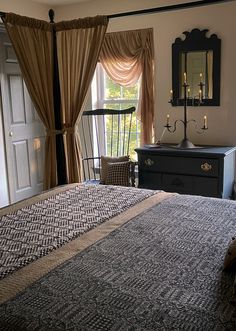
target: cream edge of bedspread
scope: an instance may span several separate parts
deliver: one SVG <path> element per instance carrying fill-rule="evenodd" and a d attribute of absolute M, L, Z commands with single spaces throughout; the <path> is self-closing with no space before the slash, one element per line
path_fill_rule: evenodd
<path fill-rule="evenodd" d="M 157 192 L 158 193 L 144 200 L 118 215 L 114 217 L 66 244 L 45 256 L 40 258 L 26 266 L 16 271 L 12 274 L 0 281 L 0 304 L 12 298 L 43 276 L 64 262 L 68 260 L 77 254 L 108 235 L 110 233 L 134 217 L 166 199 L 176 194 L 177 193 Z M 0 216 L 15 211 L 15 210 L 48 198 L 53 195 L 57 194 L 78 185 L 79 184 L 71 184 L 54 189 L 33 197 L 24 201 L 19 202 L 11 206 L 6 207 L 0 210 Z"/>

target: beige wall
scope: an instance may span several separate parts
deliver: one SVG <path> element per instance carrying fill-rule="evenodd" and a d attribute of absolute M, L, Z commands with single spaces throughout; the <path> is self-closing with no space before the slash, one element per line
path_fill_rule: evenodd
<path fill-rule="evenodd" d="M 152 27 L 154 31 L 155 55 L 155 76 L 156 80 L 155 93 L 156 98 L 155 103 L 155 130 L 157 139 L 161 135 L 166 119 L 166 115 L 170 113 L 171 121 L 182 117 L 183 111 L 183 107 L 171 107 L 168 103 L 169 93 L 171 86 L 171 45 L 174 41 L 176 37 L 180 37 L 185 30 L 189 31 L 194 28 L 204 29 L 206 28 L 210 30 L 210 34 L 215 33 L 221 38 L 222 42 L 221 83 L 221 103 L 220 107 L 189 107 L 189 116 L 197 120 L 202 124 L 204 114 L 208 115 L 208 121 L 209 129 L 206 133 L 201 135 L 194 133 L 194 127 L 190 131 L 190 138 L 194 143 L 226 145 L 236 145 L 236 109 L 234 99 L 236 92 L 236 85 L 235 81 L 236 73 L 236 67 L 235 63 L 236 55 L 236 43 L 235 39 L 236 23 L 235 17 L 236 7 L 236 1 L 227 3 L 211 5 L 202 7 L 140 16 L 133 16 L 111 20 L 109 24 L 109 31 L 116 31 Z M 98 1 L 92 0 L 91 2 L 68 6 L 63 6 L 55 8 L 56 16 L 56 21 L 63 19 L 70 19 L 101 14 L 110 14 L 148 8 L 177 3 L 187 1 L 178 1 L 134 0 L 121 0 L 117 1 L 103 0 Z M 165 142 L 178 142 L 182 137 L 182 128 L 180 124 L 176 134 L 165 133 L 164 138 Z"/>
<path fill-rule="evenodd" d="M 36 18 L 41 19 L 48 20 L 48 10 L 50 9 L 48 5 L 36 3 L 29 0 L 0 0 L 0 10 L 4 12 L 14 12 L 14 13 L 22 15 Z"/>

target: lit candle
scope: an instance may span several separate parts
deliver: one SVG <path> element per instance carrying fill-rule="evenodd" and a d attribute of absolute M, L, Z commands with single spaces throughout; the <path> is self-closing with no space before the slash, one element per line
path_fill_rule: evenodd
<path fill-rule="evenodd" d="M 189 99 L 190 95 L 190 87 L 187 91 L 187 96 Z"/>
<path fill-rule="evenodd" d="M 167 114 L 167 127 L 169 124 L 170 115 L 168 114 Z"/>
<path fill-rule="evenodd" d="M 207 128 L 207 116 L 205 114 L 204 119 L 204 128 Z"/>
<path fill-rule="evenodd" d="M 184 84 L 187 84 L 187 75 L 185 71 L 184 74 Z"/>
<path fill-rule="evenodd" d="M 199 101 L 202 101 L 202 90 L 200 88 L 199 93 Z"/>
<path fill-rule="evenodd" d="M 203 74 L 201 72 L 200 75 L 200 83 L 202 83 Z"/>
<path fill-rule="evenodd" d="M 173 90 L 170 90 L 170 101 L 174 100 L 173 99 Z"/>

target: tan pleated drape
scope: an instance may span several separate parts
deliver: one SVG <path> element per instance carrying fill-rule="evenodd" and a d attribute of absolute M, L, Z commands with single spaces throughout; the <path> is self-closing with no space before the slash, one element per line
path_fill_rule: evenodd
<path fill-rule="evenodd" d="M 81 110 L 89 87 L 94 73 L 101 47 L 106 31 L 108 23 L 108 19 L 102 15 L 97 17 L 74 20 L 69 22 L 62 22 L 55 24 L 57 36 L 58 61 L 60 82 L 62 109 L 62 118 L 65 135 L 64 134 L 65 149 L 67 165 L 67 178 L 69 183 L 82 181 L 82 171 L 81 150 L 77 125 L 81 114 Z"/>
<path fill-rule="evenodd" d="M 141 122 L 141 144 L 151 143 L 153 135 L 154 103 L 154 54 L 153 33 L 153 29 L 143 29 L 141 30 L 119 32 L 115 32 L 106 34 L 99 58 L 104 68 L 113 81 L 123 86 L 131 86 L 135 84 L 141 75 L 141 87 L 140 94 L 139 111 Z"/>
<path fill-rule="evenodd" d="M 50 188 L 56 186 L 57 182 L 56 169 L 56 149 L 55 134 L 53 134 L 55 128 L 53 106 L 53 60 L 52 37 L 52 28 L 50 24 L 44 21 L 37 20 L 30 18 L 21 16 L 11 13 L 7 13 L 4 19 L 4 23 L 17 56 L 24 80 L 36 110 L 40 118 L 45 126 L 48 133 L 46 139 L 45 157 L 44 178 L 44 188 Z"/>

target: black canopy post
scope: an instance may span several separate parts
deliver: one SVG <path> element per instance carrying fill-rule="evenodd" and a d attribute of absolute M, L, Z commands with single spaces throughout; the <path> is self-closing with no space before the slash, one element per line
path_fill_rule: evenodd
<path fill-rule="evenodd" d="M 61 96 L 60 92 L 59 71 L 58 66 L 57 49 L 56 32 L 53 26 L 53 88 L 54 108 L 55 130 L 62 130 L 61 117 Z M 57 173 L 58 185 L 62 185 L 67 183 L 66 168 L 65 149 L 64 151 L 63 134 L 56 134 L 56 149 L 57 169 Z M 49 13 L 50 23 L 54 24 L 54 11 L 50 8 Z"/>

